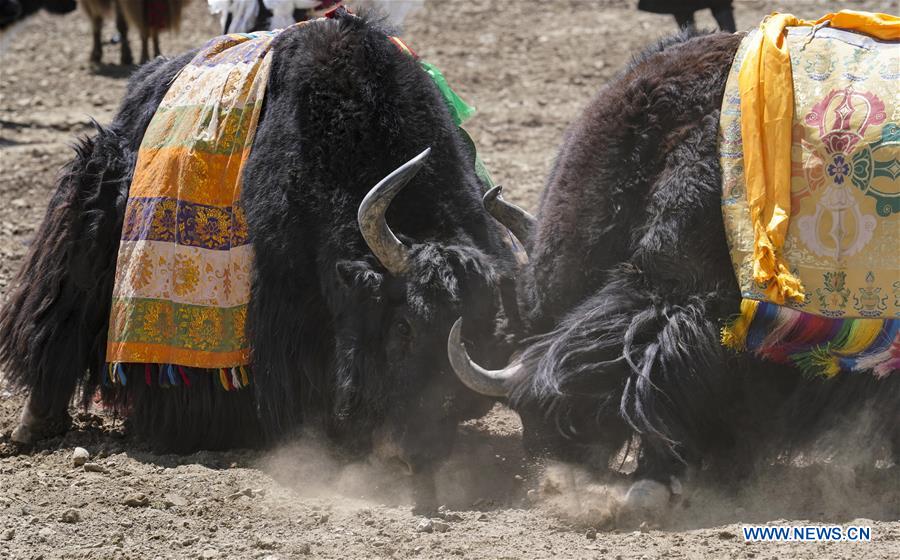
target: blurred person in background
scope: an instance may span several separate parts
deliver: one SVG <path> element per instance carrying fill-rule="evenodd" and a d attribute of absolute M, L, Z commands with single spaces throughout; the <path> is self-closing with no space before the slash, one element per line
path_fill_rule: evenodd
<path fill-rule="evenodd" d="M 696 11 L 709 8 L 721 31 L 736 32 L 736 27 L 731 0 L 639 0 L 638 9 L 643 11 L 661 14 L 672 14 L 680 28 L 695 28 L 694 14 Z"/>
<path fill-rule="evenodd" d="M 401 27 L 406 16 L 420 8 L 424 4 L 424 0 L 266 0 L 207 0 L 211 14 L 220 14 L 224 33 L 238 33 L 285 28 L 296 22 L 315 18 L 340 5 L 347 4 L 356 7 L 375 7 L 395 27 Z"/>

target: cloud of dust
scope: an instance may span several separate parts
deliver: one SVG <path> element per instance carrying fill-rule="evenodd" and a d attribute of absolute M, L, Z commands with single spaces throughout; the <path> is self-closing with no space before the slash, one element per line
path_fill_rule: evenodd
<path fill-rule="evenodd" d="M 673 497 L 670 509 L 653 523 L 673 530 L 788 519 L 846 523 L 855 519 L 897 519 L 900 515 L 900 467 L 891 463 L 888 443 L 872 434 L 883 433 L 884 417 L 867 410 L 834 423 L 806 448 L 772 454 L 760 453 L 755 464 L 714 474 L 711 469 L 688 470 L 680 479 L 683 494 Z M 529 506 L 544 511 L 575 528 L 611 529 L 616 528 L 630 481 L 626 474 L 635 468 L 636 443 L 624 447 L 610 463 L 614 472 L 599 472 L 579 466 L 556 463 L 535 466 L 523 455 L 519 430 L 497 427 L 512 423 L 512 412 L 498 418 L 496 411 L 484 421 L 461 428 L 455 452 L 435 475 L 439 502 L 455 510 Z M 372 460 L 348 462 L 337 457 L 327 442 L 307 434 L 295 442 L 276 449 L 261 461 L 260 467 L 284 485 L 304 497 L 330 500 L 353 508 L 374 505 L 412 506 L 411 478 L 392 465 Z"/>
<path fill-rule="evenodd" d="M 886 421 L 882 411 L 866 410 L 846 415 L 812 438 L 804 448 L 759 455 L 753 465 L 742 465 L 713 474 L 710 469 L 690 470 L 680 477 L 681 495 L 673 496 L 669 510 L 656 519 L 647 519 L 650 524 L 676 530 L 712 527 L 735 523 L 763 523 L 782 519 L 842 523 L 863 519 L 878 520 L 894 520 L 900 518 L 900 466 L 892 463 L 889 443 L 884 436 Z M 578 465 L 549 464 L 543 471 L 539 485 L 530 495 L 534 506 L 545 510 L 578 528 L 609 529 L 621 524 L 624 499 L 631 481 L 604 473 L 590 472 Z M 621 472 L 633 469 L 636 450 L 633 444 L 630 449 L 626 446 L 610 464 Z"/>
<path fill-rule="evenodd" d="M 260 468 L 280 483 L 303 497 L 321 499 L 340 499 L 359 503 L 360 507 L 373 503 L 396 506 L 412 504 L 409 478 L 396 469 L 373 460 L 348 462 L 340 459 L 329 445 L 313 435 L 304 434 L 301 438 L 276 449 L 261 460 Z"/>
<path fill-rule="evenodd" d="M 520 506 L 525 503 L 529 472 L 522 448 L 518 419 L 510 410 L 496 410 L 485 418 L 463 425 L 458 432 L 453 453 L 438 469 L 435 476 L 438 503 L 454 510 L 487 509 L 499 506 Z M 373 458 L 357 461 L 347 461 L 337 456 L 330 444 L 315 434 L 305 433 L 296 441 L 279 447 L 261 459 L 259 467 L 283 485 L 305 497 L 344 501 L 352 507 L 354 501 L 361 507 L 376 504 L 403 506 L 413 506 L 412 478 L 393 465 Z"/>
<path fill-rule="evenodd" d="M 869 408 L 845 415 L 812 437 L 804 447 L 778 450 L 755 458 L 755 463 L 745 467 L 746 477 L 733 476 L 729 480 L 727 472 L 718 474 L 715 480 L 705 471 L 690 473 L 687 477 L 683 499 L 674 508 L 669 520 L 672 527 L 687 528 L 720 525 L 730 523 L 761 523 L 782 519 L 840 523 L 860 519 L 897 519 L 900 515 L 900 466 L 892 464 L 888 442 L 884 436 L 885 417 Z"/>
<path fill-rule="evenodd" d="M 585 528 L 610 529 L 615 526 L 627 489 L 624 483 L 601 482 L 589 471 L 581 467 L 568 464 L 552 463 L 544 468 L 539 486 L 531 492 L 533 505 L 565 521 L 580 529 Z"/>

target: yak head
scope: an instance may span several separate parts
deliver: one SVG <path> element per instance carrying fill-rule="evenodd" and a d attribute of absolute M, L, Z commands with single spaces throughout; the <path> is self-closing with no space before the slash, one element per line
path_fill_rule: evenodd
<path fill-rule="evenodd" d="M 476 393 L 504 400 L 519 414 L 523 427 L 523 445 L 531 456 L 547 456 L 557 459 L 581 463 L 594 461 L 593 455 L 605 455 L 608 451 L 599 448 L 595 436 L 598 432 L 597 422 L 605 420 L 610 403 L 599 402 L 592 396 L 591 387 L 579 387 L 567 386 L 564 391 L 553 385 L 556 377 L 535 375 L 542 357 L 555 351 L 556 333 L 526 338 L 527 345 L 512 353 L 511 357 L 500 364 L 508 364 L 492 370 L 479 358 L 486 353 L 483 347 L 478 354 L 471 344 L 472 338 L 463 331 L 474 328 L 467 316 L 460 316 L 451 330 L 447 345 L 448 358 L 455 373 L 463 384 Z M 530 248 L 537 225 L 534 217 L 524 210 L 504 200 L 498 187 L 486 193 L 483 201 L 486 210 L 499 222 L 515 235 L 525 248 Z M 529 264 L 523 264 L 525 271 L 519 275 L 521 283 L 526 284 Z M 620 426 L 603 425 L 605 430 L 619 430 Z M 579 358 L 573 355 L 569 361 L 577 362 Z M 502 336 L 495 336 L 494 341 L 502 341 Z M 527 286 L 521 291 L 528 292 Z"/>
<path fill-rule="evenodd" d="M 385 215 L 393 199 L 421 169 L 428 154 L 428 149 L 384 178 L 368 192 L 358 209 L 358 226 L 372 255 L 354 260 L 337 260 L 335 270 L 342 301 L 334 318 L 337 384 L 333 411 L 340 437 L 365 437 L 377 457 L 402 465 L 411 475 L 428 469 L 450 452 L 458 422 L 486 413 L 493 401 L 468 391 L 453 373 L 446 352 L 446 340 L 454 320 L 462 314 L 480 329 L 466 333 L 477 339 L 487 340 L 493 335 L 493 322 L 499 307 L 497 260 L 465 238 L 429 241 L 398 237 L 388 224 Z"/>

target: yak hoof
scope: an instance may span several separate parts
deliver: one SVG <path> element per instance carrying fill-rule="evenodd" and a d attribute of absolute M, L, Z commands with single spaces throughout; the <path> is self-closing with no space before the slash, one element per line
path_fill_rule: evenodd
<path fill-rule="evenodd" d="M 31 445 L 42 439 L 63 434 L 67 431 L 71 425 L 71 419 L 67 412 L 58 417 L 51 416 L 39 417 L 32 413 L 29 406 L 26 405 L 21 414 L 19 423 L 11 433 L 10 438 L 13 442 L 22 445 Z"/>
<path fill-rule="evenodd" d="M 642 479 L 633 483 L 626 494 L 620 515 L 620 524 L 629 525 L 638 525 L 642 522 L 653 522 L 658 520 L 666 510 L 672 497 L 672 493 L 669 487 L 657 481 L 648 479 Z"/>
<path fill-rule="evenodd" d="M 423 473 L 417 473 L 413 475 L 413 495 L 414 505 L 411 512 L 415 515 L 430 517 L 435 515 L 438 511 L 439 506 L 437 496 L 436 485 L 433 472 L 427 471 Z"/>

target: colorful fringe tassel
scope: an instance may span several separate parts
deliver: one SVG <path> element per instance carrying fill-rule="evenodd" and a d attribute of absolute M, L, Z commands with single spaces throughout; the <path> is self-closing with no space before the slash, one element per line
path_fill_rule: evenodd
<path fill-rule="evenodd" d="M 877 377 L 882 378 L 900 369 L 900 319 L 883 319 L 853 318 L 837 319 L 818 316 L 768 302 L 744 299 L 741 304 L 741 315 L 722 330 L 722 344 L 737 351 L 748 351 L 773 362 L 794 364 L 806 373 L 831 377 L 843 372 L 859 372 L 870 371 Z"/>
<path fill-rule="evenodd" d="M 145 384 L 149 386 L 154 385 L 154 380 L 159 387 L 167 388 L 182 385 L 189 389 L 192 385 L 191 377 L 212 375 L 218 380 L 221 387 L 227 391 L 243 389 L 250 385 L 249 366 L 239 366 L 228 368 L 205 369 L 201 368 L 187 368 L 181 365 L 165 364 L 126 364 L 118 363 L 107 363 L 106 374 L 103 379 L 103 384 L 107 386 L 118 385 L 127 386 L 128 377 L 137 372 L 143 371 Z"/>

